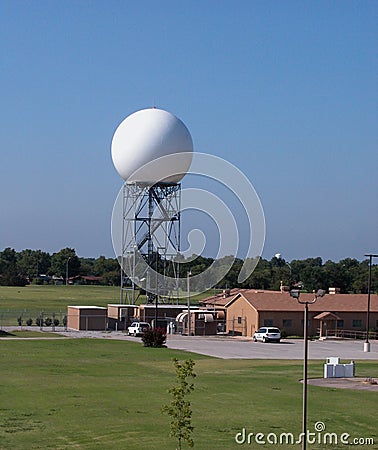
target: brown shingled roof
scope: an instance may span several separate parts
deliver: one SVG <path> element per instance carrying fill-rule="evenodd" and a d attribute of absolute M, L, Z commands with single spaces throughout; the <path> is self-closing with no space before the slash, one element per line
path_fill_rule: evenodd
<path fill-rule="evenodd" d="M 263 311 L 296 311 L 303 310 L 303 305 L 299 304 L 297 300 L 291 297 L 288 292 L 281 293 L 280 291 L 261 291 L 250 289 L 248 290 L 241 290 L 232 298 L 228 297 L 228 301 L 226 305 L 231 303 L 240 295 L 244 297 L 256 310 Z M 320 312 L 326 311 L 333 312 L 343 311 L 358 312 L 363 312 L 367 311 L 367 294 L 327 294 L 323 297 L 318 298 L 314 304 L 309 305 L 309 311 Z M 378 312 L 378 294 L 371 295 L 370 312 Z M 309 302 L 313 300 L 315 294 L 309 293 L 301 293 L 300 300 Z"/>
<path fill-rule="evenodd" d="M 234 288 L 229 290 L 229 296 L 225 296 L 223 292 L 206 298 L 199 302 L 205 306 L 211 306 L 215 304 L 215 305 L 220 306 L 225 306 L 231 299 L 235 297 L 235 295 L 242 292 L 247 291 L 247 289 L 242 289 Z"/>

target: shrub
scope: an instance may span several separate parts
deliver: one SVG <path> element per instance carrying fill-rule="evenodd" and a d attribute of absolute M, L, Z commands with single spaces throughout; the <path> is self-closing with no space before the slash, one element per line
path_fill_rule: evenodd
<path fill-rule="evenodd" d="M 53 322 L 54 326 L 59 326 L 59 320 L 60 319 L 54 318 Z"/>
<path fill-rule="evenodd" d="M 33 322 L 34 321 L 30 318 L 26 320 L 26 324 L 27 326 L 31 326 Z"/>
<path fill-rule="evenodd" d="M 18 325 L 21 326 L 22 326 L 23 321 L 22 316 L 21 316 L 17 318 Z"/>
<path fill-rule="evenodd" d="M 35 321 L 36 325 L 39 326 L 43 326 L 43 318 L 41 317 L 37 317 Z"/>
<path fill-rule="evenodd" d="M 45 325 L 48 327 L 52 325 L 52 319 L 48 317 L 48 318 L 45 319 Z"/>
<path fill-rule="evenodd" d="M 5 286 L 12 286 L 23 287 L 27 285 L 28 283 L 27 279 L 21 275 L 15 274 L 3 274 L 0 278 L 0 285 Z"/>
<path fill-rule="evenodd" d="M 158 327 L 154 329 L 150 329 L 145 332 L 144 333 L 142 337 L 142 341 L 145 347 L 163 347 L 165 346 L 166 338 L 166 333 L 165 329 Z"/>

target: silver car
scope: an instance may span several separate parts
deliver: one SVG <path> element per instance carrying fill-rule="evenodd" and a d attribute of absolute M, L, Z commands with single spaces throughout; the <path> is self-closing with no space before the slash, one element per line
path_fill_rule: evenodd
<path fill-rule="evenodd" d="M 256 343 L 258 341 L 267 342 L 280 342 L 281 338 L 281 333 L 279 329 L 274 327 L 260 327 L 254 334 L 253 339 Z"/>

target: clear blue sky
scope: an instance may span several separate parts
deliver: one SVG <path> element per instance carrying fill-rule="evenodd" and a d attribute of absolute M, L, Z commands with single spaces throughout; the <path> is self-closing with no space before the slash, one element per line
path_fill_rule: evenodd
<path fill-rule="evenodd" d="M 0 249 L 10 246 L 18 250 L 29 248 L 53 252 L 67 246 L 76 248 L 78 256 L 113 256 L 110 233 L 110 217 L 114 201 L 122 182 L 111 162 L 110 143 L 115 129 L 123 118 L 136 110 L 155 105 L 170 111 L 183 120 L 192 134 L 195 150 L 210 153 L 226 159 L 244 171 L 260 196 L 266 216 L 267 232 L 263 256 L 269 259 L 278 251 L 288 260 L 318 256 L 335 261 L 347 257 L 362 259 L 365 252 L 378 252 L 378 120 L 377 107 L 378 1 L 209 1 L 142 1 L 38 1 L 0 0 L 0 147 Z"/>

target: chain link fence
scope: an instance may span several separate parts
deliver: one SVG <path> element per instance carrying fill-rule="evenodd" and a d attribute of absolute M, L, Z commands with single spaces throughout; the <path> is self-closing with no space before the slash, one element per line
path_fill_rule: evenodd
<path fill-rule="evenodd" d="M 0 310 L 0 330 L 6 327 L 10 327 L 19 326 L 21 330 L 25 327 L 36 326 L 42 329 L 46 327 L 52 329 L 50 330 L 55 331 L 55 327 L 67 327 L 67 315 L 66 311 L 58 310 L 60 311 L 49 311 L 27 310 L 18 311 L 16 310 Z"/>

